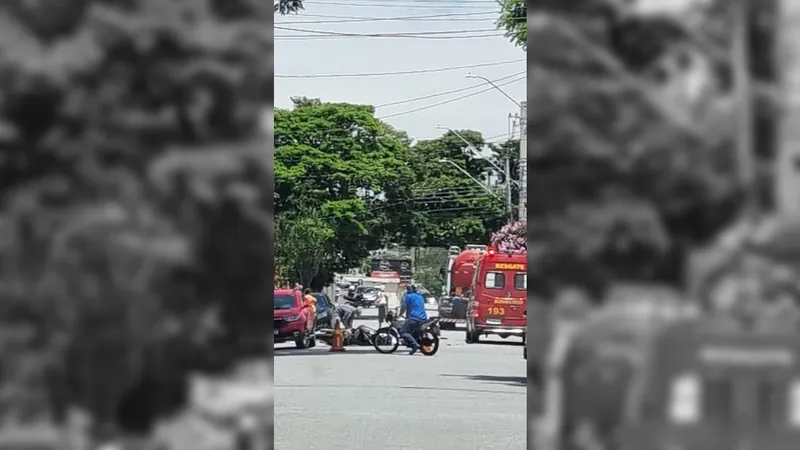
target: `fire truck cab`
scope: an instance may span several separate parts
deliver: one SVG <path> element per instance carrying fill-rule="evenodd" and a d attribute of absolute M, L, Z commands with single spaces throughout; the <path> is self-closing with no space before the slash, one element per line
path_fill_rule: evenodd
<path fill-rule="evenodd" d="M 525 343 L 527 320 L 526 314 L 527 302 L 527 253 L 502 254 L 490 246 L 477 261 L 466 317 L 466 343 L 477 343 L 482 335 L 494 334 L 506 339 L 510 336 L 520 336 Z"/>

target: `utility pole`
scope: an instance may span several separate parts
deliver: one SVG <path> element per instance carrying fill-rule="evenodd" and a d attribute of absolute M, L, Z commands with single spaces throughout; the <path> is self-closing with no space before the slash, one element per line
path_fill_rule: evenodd
<path fill-rule="evenodd" d="M 510 155 L 505 155 L 504 162 L 505 160 L 505 168 L 504 172 L 505 178 L 505 184 L 506 206 L 508 217 L 509 222 L 513 221 L 512 193 L 511 186 L 511 174 Z"/>
<path fill-rule="evenodd" d="M 733 76 L 736 102 L 739 106 L 737 110 L 737 158 L 739 173 L 739 180 L 745 195 L 744 211 L 745 217 L 752 218 L 758 213 L 760 208 L 756 166 L 756 160 L 753 150 L 753 106 L 750 54 L 751 50 L 749 36 L 752 5 L 751 0 L 736 0 L 731 3 L 732 9 L 732 28 L 733 36 L 732 55 Z"/>
<path fill-rule="evenodd" d="M 519 197 L 519 220 L 523 221 L 527 220 L 527 101 L 521 102 L 520 121 L 520 136 L 519 143 L 520 147 L 519 162 Z"/>
<path fill-rule="evenodd" d="M 784 113 L 780 119 L 779 134 L 777 141 L 777 154 L 775 160 L 775 187 L 774 191 L 777 210 L 781 213 L 800 213 L 800 129 L 797 125 L 800 120 L 800 2 L 793 0 L 776 0 L 774 5 L 777 10 L 774 15 L 777 19 L 776 30 L 778 46 L 775 53 L 784 56 L 776 60 L 784 102 Z"/>

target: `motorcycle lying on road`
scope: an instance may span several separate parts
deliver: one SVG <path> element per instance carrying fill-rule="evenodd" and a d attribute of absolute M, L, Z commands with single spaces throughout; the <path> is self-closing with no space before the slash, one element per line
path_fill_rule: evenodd
<path fill-rule="evenodd" d="M 388 354 L 396 352 L 400 345 L 407 347 L 400 335 L 404 320 L 398 317 L 397 311 L 389 311 L 386 318 L 390 325 L 376 330 L 365 325 L 343 330 L 343 346 L 373 346 L 379 353 Z M 440 346 L 438 318 L 432 318 L 422 323 L 414 335 L 420 345 L 420 351 L 423 355 L 431 356 L 437 353 Z M 322 329 L 317 332 L 317 339 L 331 346 L 333 339 L 333 329 Z"/>
<path fill-rule="evenodd" d="M 364 325 L 355 328 L 343 330 L 343 346 L 373 346 L 379 353 L 391 353 L 395 351 L 400 344 L 400 337 L 388 331 L 388 327 L 377 330 Z M 333 329 L 322 329 L 317 331 L 316 336 L 318 340 L 332 347 L 333 337 Z"/>

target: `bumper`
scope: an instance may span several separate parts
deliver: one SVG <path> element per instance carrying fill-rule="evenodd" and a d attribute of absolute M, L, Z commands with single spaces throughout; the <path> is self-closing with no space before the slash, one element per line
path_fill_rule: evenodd
<path fill-rule="evenodd" d="M 439 317 L 445 318 L 460 319 L 466 319 L 466 304 L 460 301 L 456 300 L 456 301 L 444 304 L 440 303 L 438 305 L 437 310 L 439 314 Z"/>
<path fill-rule="evenodd" d="M 476 324 L 475 329 L 478 333 L 483 334 L 498 334 L 516 336 L 524 336 L 526 333 L 526 326 L 512 326 L 498 325 L 480 324 Z"/>
<path fill-rule="evenodd" d="M 273 338 L 274 343 L 282 343 L 288 341 L 293 341 L 297 338 L 302 336 L 302 331 L 290 331 L 284 332 L 282 331 L 278 333 L 280 334 L 274 335 L 274 340 Z"/>
<path fill-rule="evenodd" d="M 275 320 L 274 325 L 274 334 L 273 341 L 276 343 L 281 343 L 295 339 L 302 336 L 305 328 L 303 321 L 291 322 L 288 323 L 284 321 Z"/>

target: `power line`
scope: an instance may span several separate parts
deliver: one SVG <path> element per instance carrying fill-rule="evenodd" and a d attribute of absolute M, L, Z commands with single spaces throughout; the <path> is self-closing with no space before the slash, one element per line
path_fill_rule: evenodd
<path fill-rule="evenodd" d="M 351 23 L 374 22 L 395 21 L 418 22 L 451 22 L 455 21 L 464 22 L 482 22 L 497 19 L 499 11 L 485 11 L 483 12 L 451 13 L 404 16 L 391 16 L 387 17 L 365 16 L 346 16 L 303 13 L 302 18 L 335 19 L 333 20 L 302 20 L 298 21 L 294 20 L 288 21 L 282 20 L 276 23 L 279 25 L 316 24 Z M 515 18 L 508 18 L 505 20 L 527 21 L 527 17 L 517 17 Z M 485 17 L 475 17 L 477 16 L 487 16 Z"/>
<path fill-rule="evenodd" d="M 417 9 L 446 9 L 487 7 L 489 5 L 498 5 L 494 0 L 476 0 L 472 2 L 468 0 L 462 1 L 449 0 L 440 2 L 424 0 L 418 1 L 408 0 L 404 0 L 404 2 L 378 3 L 370 1 L 365 3 L 347 3 L 322 1 L 318 2 L 314 1 L 307 1 L 306 4 L 313 5 L 336 6 L 361 7 L 378 8 L 394 8 Z"/>
<path fill-rule="evenodd" d="M 326 19 L 336 19 L 334 20 L 308 21 L 283 21 L 279 22 L 280 25 L 295 24 L 305 24 L 346 23 L 371 22 L 388 21 L 438 21 L 433 19 L 452 21 L 455 20 L 478 21 L 490 20 L 490 17 L 475 19 L 470 18 L 464 19 L 465 16 L 492 15 L 497 15 L 497 11 L 488 11 L 486 12 L 451 13 L 424 15 L 389 17 L 340 16 L 334 15 L 319 15 L 303 13 L 303 17 L 310 17 Z"/>
<path fill-rule="evenodd" d="M 421 107 L 406 111 L 395 113 L 380 117 L 376 117 L 377 119 L 382 120 L 386 119 L 414 113 L 425 110 L 462 100 L 486 92 L 496 89 L 494 86 L 488 88 L 472 93 L 457 97 L 441 102 Z M 526 79 L 527 76 L 499 84 L 496 86 L 505 86 Z"/>
<path fill-rule="evenodd" d="M 466 203 L 480 201 L 490 199 L 495 199 L 495 197 L 485 191 L 482 193 L 470 193 L 466 195 L 462 194 L 454 193 L 451 195 L 446 195 L 422 197 L 413 197 L 408 200 L 411 202 L 417 204 L 433 204 L 460 203 Z M 499 187 L 496 191 L 500 191 Z"/>
<path fill-rule="evenodd" d="M 485 83 L 480 83 L 471 86 L 448 91 L 441 92 L 427 95 L 404 100 L 396 101 L 378 105 L 374 105 L 376 109 L 390 106 L 394 106 L 402 104 L 411 103 L 422 100 L 439 97 L 445 95 L 466 91 L 485 86 Z M 496 82 L 505 80 L 509 78 L 515 77 L 528 72 L 526 71 L 522 71 L 517 73 L 500 78 L 492 81 Z"/>
<path fill-rule="evenodd" d="M 453 17 L 468 16 L 492 14 L 497 14 L 497 11 L 487 11 L 483 12 L 451 13 L 447 13 L 428 15 L 401 16 L 389 17 L 359 16 L 315 14 L 311 14 L 303 12 L 301 17 L 309 17 L 331 19 L 344 19 L 367 20 L 406 20 L 443 17 Z"/>
<path fill-rule="evenodd" d="M 481 195 L 488 195 L 487 193 L 473 184 L 464 186 L 444 187 L 412 190 L 413 198 L 434 198 L 437 196 L 456 194 L 464 195 L 477 193 Z"/>
<path fill-rule="evenodd" d="M 390 22 L 388 21 L 407 22 L 415 22 L 432 23 L 445 22 L 480 23 L 495 22 L 496 17 L 485 17 L 477 18 L 441 18 L 419 19 L 406 19 L 386 18 L 351 20 L 324 20 L 286 21 L 279 22 L 278 25 L 297 25 L 320 24 L 334 24 L 357 23 Z"/>
<path fill-rule="evenodd" d="M 410 4 L 419 3 L 428 5 L 431 4 L 440 4 L 471 5 L 477 4 L 499 6 L 496 0 L 384 0 L 384 3 L 392 5 L 405 4 L 412 3 Z M 373 4 L 375 0 L 349 0 L 352 2 L 359 2 L 356 4 Z M 326 1 L 307 0 L 307 3 L 312 4 L 333 4 Z"/>
<path fill-rule="evenodd" d="M 302 28 L 286 27 L 276 25 L 273 29 L 303 33 L 308 33 L 313 35 L 336 36 L 363 37 L 418 37 L 427 36 L 450 35 L 455 35 L 471 33 L 477 33 L 496 32 L 497 29 L 452 30 L 438 31 L 401 32 L 393 33 L 352 33 L 323 30 L 307 29 Z M 292 37 L 290 36 L 281 36 L 284 37 Z"/>
<path fill-rule="evenodd" d="M 298 41 L 321 40 L 329 41 L 334 40 L 361 38 L 365 37 L 370 38 L 412 39 L 437 40 L 454 40 L 477 39 L 506 36 L 504 33 L 487 33 L 483 34 L 450 36 L 417 36 L 413 35 L 379 36 L 347 35 L 304 35 L 282 36 L 275 36 L 274 40 L 279 41 Z"/>
<path fill-rule="evenodd" d="M 282 75 L 274 75 L 274 78 L 296 79 L 321 78 L 340 78 L 363 77 L 388 76 L 433 73 L 472 68 L 491 67 L 527 61 L 523 59 L 518 60 L 512 60 L 468 65 L 444 67 L 425 69 L 420 69 L 400 71 L 378 72 L 349 73 L 331 74 L 304 74 Z"/>
<path fill-rule="evenodd" d="M 426 214 L 435 214 L 440 217 L 445 217 L 448 215 L 442 213 L 452 213 L 459 212 L 458 214 L 454 214 L 452 218 L 463 218 L 465 214 L 475 213 L 479 218 L 488 219 L 505 216 L 505 212 L 490 213 L 484 206 L 467 206 L 465 207 L 453 207 L 447 208 L 425 209 L 411 208 L 411 213 Z M 322 214 L 313 216 L 315 219 L 324 220 L 334 219 L 341 216 L 350 217 L 358 219 L 366 218 L 375 214 L 385 212 L 386 209 L 393 208 L 400 206 L 409 206 L 409 203 L 406 199 L 401 201 L 389 202 L 377 206 L 371 207 L 367 206 L 367 210 L 362 212 L 339 214 Z M 283 212 L 278 212 L 277 215 L 281 214 Z"/>
<path fill-rule="evenodd" d="M 498 143 L 504 142 L 509 139 L 507 131 L 506 133 L 485 137 L 483 138 L 485 144 Z M 435 140 L 443 137 L 443 135 L 436 137 L 411 137 L 412 140 L 419 141 Z M 510 139 L 515 139 L 514 137 Z"/>
<path fill-rule="evenodd" d="M 504 142 L 508 139 L 508 133 L 502 133 L 504 134 L 492 135 L 494 136 L 483 137 L 484 143 L 486 144 Z M 439 136 L 429 137 L 420 137 L 408 136 L 408 139 L 412 141 L 424 141 L 440 139 L 447 133 L 443 133 L 443 134 Z M 327 129 L 319 128 L 315 128 L 314 131 L 317 132 L 343 131 L 343 129 L 339 127 Z M 385 134 L 380 134 L 377 138 L 388 137 L 392 137 L 391 135 Z M 338 174 L 330 174 L 329 176 L 338 176 Z M 277 132 L 275 136 L 278 136 Z"/>

